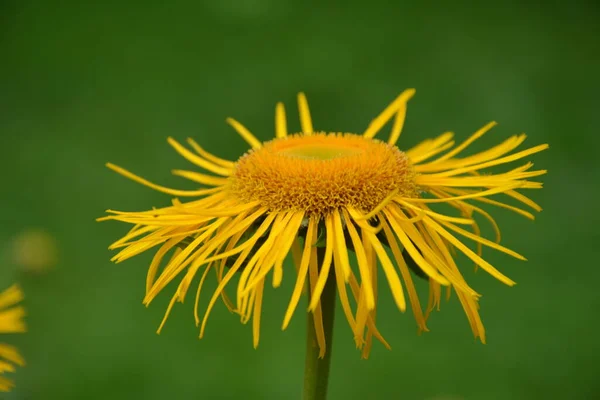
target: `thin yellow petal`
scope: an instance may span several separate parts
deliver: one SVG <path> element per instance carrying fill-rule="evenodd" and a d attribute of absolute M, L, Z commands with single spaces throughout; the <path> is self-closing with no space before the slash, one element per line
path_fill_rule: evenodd
<path fill-rule="evenodd" d="M 519 214 L 529 219 L 534 220 L 535 216 L 529 212 L 519 208 L 491 199 L 484 197 L 478 197 L 473 200 L 493 205 L 499 207 L 504 208 Z M 476 192 L 463 189 L 445 188 L 444 191 L 445 192 L 455 195 L 471 194 Z"/>
<path fill-rule="evenodd" d="M 368 214 L 364 214 L 354 208 L 349 206 L 346 210 L 354 222 L 363 230 L 371 231 L 372 233 L 377 234 L 381 229 L 380 225 L 374 226 L 370 225 L 369 220 L 374 217 L 367 218 Z M 382 210 L 385 207 L 381 207 Z M 389 204 L 389 200 L 387 203 Z"/>
<path fill-rule="evenodd" d="M 383 229 L 393 255 L 399 268 L 406 285 L 411 307 L 420 332 L 423 331 L 428 331 L 420 303 L 419 298 L 410 273 L 397 242 L 388 224 L 384 220 L 383 225 Z"/>
<path fill-rule="evenodd" d="M 369 232 L 365 232 L 374 249 L 380 261 L 394 299 L 400 311 L 404 312 L 406 309 L 406 303 L 401 283 L 392 263 L 378 238 L 373 234 Z"/>
<path fill-rule="evenodd" d="M 424 272 L 430 277 L 443 285 L 449 285 L 450 283 L 446 278 L 439 274 L 431 264 L 425 260 L 400 226 L 397 220 L 389 211 L 385 211 L 387 221 L 389 223 L 406 250 Z"/>
<path fill-rule="evenodd" d="M 218 192 L 223 188 L 219 187 L 209 189 L 193 190 L 180 190 L 172 189 L 152 183 L 147 180 L 136 175 L 126 170 L 111 163 L 107 163 L 106 166 L 119 174 L 123 176 L 139 183 L 143 185 L 164 193 L 176 196 L 189 197 L 194 197 L 201 196 Z"/>
<path fill-rule="evenodd" d="M 242 138 L 254 149 L 258 149 L 262 147 L 262 143 L 244 126 L 239 122 L 232 118 L 227 118 L 226 121 L 229 125 L 233 127 Z"/>
<path fill-rule="evenodd" d="M 216 165 L 223 167 L 229 170 L 233 169 L 235 165 L 233 161 L 223 159 L 212 154 L 203 149 L 200 145 L 191 138 L 187 138 L 187 143 L 202 157 Z"/>
<path fill-rule="evenodd" d="M 375 307 L 375 303 L 369 265 L 366 256 L 362 242 L 354 226 L 352 221 L 347 213 L 344 213 L 344 217 L 347 221 L 346 228 L 351 238 L 357 260 L 361 281 L 361 285 L 365 293 L 365 297 L 367 309 L 371 310 Z"/>
<path fill-rule="evenodd" d="M 253 341 L 254 349 L 258 347 L 260 335 L 260 324 L 262 307 L 263 291 L 264 285 L 264 281 L 262 281 L 257 285 L 256 289 L 256 296 L 254 300 L 253 321 Z"/>
<path fill-rule="evenodd" d="M 499 271 L 486 261 L 480 257 L 438 224 L 429 217 L 425 217 L 423 221 L 426 224 L 430 226 L 443 237 L 460 250 L 468 257 L 479 265 L 491 275 L 500 281 L 510 286 L 517 284 Z"/>
<path fill-rule="evenodd" d="M 521 182 L 513 183 L 478 192 L 472 192 L 468 194 L 447 198 L 404 198 L 403 200 L 412 202 L 413 203 L 440 203 L 447 202 L 453 200 L 462 200 L 474 198 L 485 197 L 500 193 L 504 193 L 508 194 L 511 190 L 522 186 Z"/>
<path fill-rule="evenodd" d="M 466 140 L 464 142 L 457 146 L 449 152 L 433 161 L 430 163 L 435 164 L 447 160 L 453 157 L 458 154 L 479 138 L 481 137 L 495 126 L 497 125 L 497 122 L 493 121 L 484 126 L 474 133 Z"/>
<path fill-rule="evenodd" d="M 400 107 L 396 113 L 388 141 L 389 145 L 395 145 L 397 142 L 402 132 L 402 131 L 406 117 L 406 112 L 407 108 L 405 103 L 403 107 Z M 413 94 L 414 96 L 414 91 Z"/>
<path fill-rule="evenodd" d="M 354 333 L 356 322 L 352 312 L 346 288 L 346 280 L 344 277 L 345 270 L 340 259 L 340 255 L 339 248 L 335 247 L 333 255 L 334 259 L 334 265 L 336 282 L 337 284 L 338 294 L 343 311 L 350 326 L 350 327 Z M 354 276 L 350 272 L 349 279 Z M 337 235 L 338 233 L 334 228 L 334 234 Z"/>
<path fill-rule="evenodd" d="M 201 291 L 202 288 L 206 278 L 210 270 L 211 269 L 207 267 L 204 271 L 198 284 L 195 298 L 194 307 L 194 315 L 196 326 L 199 326 L 200 322 L 199 313 L 199 303 Z"/>
<path fill-rule="evenodd" d="M 319 276 L 311 296 L 311 300 L 307 311 L 314 311 L 317 306 L 326 283 L 329 278 L 330 280 L 330 271 L 332 262 L 334 245 L 333 222 L 332 216 L 325 216 L 326 238 L 326 243 L 325 252 L 320 269 Z"/>
<path fill-rule="evenodd" d="M 160 334 L 170 314 L 175 303 L 179 296 L 179 293 L 175 293 L 172 297 L 168 305 L 162 320 L 156 332 L 158 334 Z"/>
<path fill-rule="evenodd" d="M 282 235 L 284 239 L 282 242 L 282 250 L 280 253 L 281 256 L 276 260 L 274 269 L 273 280 L 273 287 L 279 287 L 283 277 L 283 264 L 285 257 L 289 252 L 297 236 L 298 229 L 300 228 L 305 213 L 302 211 L 296 213 L 291 219 L 287 229 Z"/>
<path fill-rule="evenodd" d="M 362 348 L 366 345 L 366 341 L 364 337 L 364 332 L 367 322 L 368 317 L 372 309 L 367 308 L 365 290 L 363 289 L 367 286 L 362 282 L 358 291 L 357 305 L 356 316 L 356 324 L 354 330 L 354 338 L 357 348 Z"/>
<path fill-rule="evenodd" d="M 0 310 L 10 307 L 19 303 L 24 299 L 23 292 L 18 284 L 14 284 L 2 292 L 0 292 Z"/>
<path fill-rule="evenodd" d="M 170 145 L 183 157 L 192 163 L 206 170 L 214 173 L 218 175 L 226 176 L 230 176 L 232 172 L 232 169 L 223 167 L 218 165 L 203 158 L 193 153 L 170 136 L 167 140 Z"/>
<path fill-rule="evenodd" d="M 550 146 L 547 144 L 542 144 L 534 147 L 511 155 L 499 158 L 482 163 L 473 165 L 467 167 L 452 169 L 448 171 L 434 174 L 432 176 L 441 177 L 453 176 L 461 174 L 472 171 L 488 168 L 492 166 L 508 163 L 518 160 L 530 155 L 546 150 Z"/>
<path fill-rule="evenodd" d="M 275 121 L 275 130 L 277 138 L 282 138 L 287 136 L 287 123 L 285 109 L 284 104 L 280 102 L 276 104 Z"/>
<path fill-rule="evenodd" d="M 171 170 L 174 175 L 183 177 L 192 181 L 206 185 L 215 186 L 222 186 L 227 183 L 227 179 L 223 178 L 220 178 L 212 176 L 191 171 L 181 170 Z"/>
<path fill-rule="evenodd" d="M 419 159 L 424 159 L 428 158 L 427 155 L 432 155 L 437 154 L 435 151 L 441 147 L 446 147 L 447 149 L 448 144 L 454 136 L 454 132 L 445 132 L 433 139 L 427 139 L 410 149 L 405 151 L 406 155 L 412 160 Z M 420 165 L 414 165 L 415 169 L 419 172 Z"/>
<path fill-rule="evenodd" d="M 407 201 L 400 199 L 395 200 L 400 204 L 404 206 L 408 207 L 419 212 L 421 212 L 438 219 L 450 222 L 461 224 L 465 224 L 470 225 L 474 223 L 472 219 L 452 217 L 437 213 L 427 209 L 420 207 L 415 206 L 411 204 Z"/>
<path fill-rule="evenodd" d="M 543 209 L 539 205 L 524 195 L 520 193 L 513 190 L 508 190 L 503 193 L 517 200 L 530 207 L 536 211 L 540 212 Z"/>
<path fill-rule="evenodd" d="M 346 283 L 350 273 L 350 266 L 348 258 L 348 252 L 345 240 L 344 229 L 341 220 L 341 216 L 337 210 L 332 213 L 333 221 L 333 229 L 335 233 L 335 246 L 334 253 L 338 255 L 340 261 L 340 265 L 343 271 L 343 276 Z"/>
<path fill-rule="evenodd" d="M 310 251 L 314 241 L 314 237 L 316 236 L 316 223 L 314 219 L 309 219 L 309 222 L 303 252 L 301 257 L 297 280 L 286 312 L 282 326 L 282 329 L 286 329 L 296 308 L 300 298 L 308 272 L 310 257 Z"/>
<path fill-rule="evenodd" d="M 432 144 L 432 148 L 425 152 L 415 155 L 411 153 L 410 157 L 413 164 L 417 164 L 422 162 L 450 148 L 454 145 L 454 141 L 446 141 L 453 136 L 453 132 L 445 132 L 439 139 L 443 142 L 447 142 L 440 145 L 436 145 L 435 140 Z"/>
<path fill-rule="evenodd" d="M 25 361 L 21 355 L 16 347 L 6 344 L 0 343 L 0 358 L 4 358 L 10 362 L 20 366 L 25 366 Z"/>
<path fill-rule="evenodd" d="M 157 272 L 162 260 L 168 251 L 177 245 L 182 239 L 177 238 L 173 238 L 166 241 L 161 247 L 155 254 L 148 269 L 146 281 L 146 293 L 148 293 L 155 282 Z"/>
<path fill-rule="evenodd" d="M 390 119 L 401 109 L 406 107 L 406 103 L 413 97 L 416 92 L 415 89 L 408 89 L 403 92 L 387 107 L 373 120 L 363 134 L 364 137 L 369 138 L 373 138 Z"/>
<path fill-rule="evenodd" d="M 325 356 L 326 348 L 326 342 L 325 337 L 320 298 L 319 297 L 313 312 L 312 310 L 314 328 L 319 349 L 319 358 L 323 358 Z M 315 290 L 318 279 L 318 265 L 317 248 L 313 246 L 311 249 L 309 268 L 309 282 L 311 297 Z M 310 298 L 310 302 L 312 302 L 312 298 Z"/>
<path fill-rule="evenodd" d="M 482 244 L 491 248 L 495 249 L 504 253 L 512 256 L 518 259 L 526 261 L 526 258 L 518 253 L 498 244 L 488 240 L 480 236 L 471 233 L 452 224 L 445 221 L 439 220 L 440 224 L 466 237 Z"/>
<path fill-rule="evenodd" d="M 311 117 L 307 99 L 304 93 L 298 93 L 297 99 L 299 111 L 301 125 L 302 131 L 305 135 L 311 135 L 314 131 Z"/>

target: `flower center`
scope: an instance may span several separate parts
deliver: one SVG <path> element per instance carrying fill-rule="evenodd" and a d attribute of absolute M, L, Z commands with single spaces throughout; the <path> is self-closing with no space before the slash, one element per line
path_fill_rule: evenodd
<path fill-rule="evenodd" d="M 264 143 L 263 147 L 249 152 L 240 158 L 230 179 L 232 192 L 244 201 L 260 201 L 262 205 L 273 211 L 302 210 L 311 216 L 322 216 L 336 209 L 353 207 L 363 212 L 368 212 L 374 208 L 393 191 L 397 190 L 400 196 L 411 197 L 417 196 L 417 188 L 414 180 L 415 174 L 407 156 L 397 148 L 380 141 L 353 134 L 331 133 L 316 133 L 311 135 L 298 134 Z"/>
<path fill-rule="evenodd" d="M 356 154 L 362 151 L 360 149 L 337 146 L 327 143 L 321 144 L 299 144 L 289 148 L 285 148 L 280 151 L 281 154 L 285 154 L 293 157 L 297 157 L 307 159 L 313 159 L 326 160 Z"/>

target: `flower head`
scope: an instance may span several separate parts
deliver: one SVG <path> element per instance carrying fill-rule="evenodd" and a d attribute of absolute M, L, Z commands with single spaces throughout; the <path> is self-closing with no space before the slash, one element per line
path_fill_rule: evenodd
<path fill-rule="evenodd" d="M 22 306 L 16 305 L 23 299 L 23 295 L 20 289 L 17 285 L 13 285 L 0 294 L 0 334 L 25 332 L 26 328 L 23 319 L 25 312 Z M 15 372 L 15 365 L 23 366 L 25 362 L 15 347 L 0 342 L 0 392 L 6 392 L 12 389 L 14 385 L 12 381 L 3 375 L 7 372 Z"/>
<path fill-rule="evenodd" d="M 226 120 L 253 148 L 235 162 L 222 159 L 207 152 L 192 139 L 188 139 L 189 149 L 169 137 L 169 142 L 179 154 L 206 172 L 175 170 L 174 174 L 205 186 L 194 191 L 176 190 L 157 185 L 112 164 L 107 167 L 137 182 L 176 197 L 192 197 L 192 201 L 182 202 L 174 197 L 171 206 L 139 212 L 108 211 L 111 215 L 100 219 L 113 219 L 135 225 L 130 232 L 110 247 L 123 249 L 112 259 L 118 262 L 160 245 L 149 268 L 144 303 L 148 304 L 171 282 L 178 279 L 179 285 L 166 312 L 160 331 L 174 303 L 183 301 L 196 275 L 201 275 L 197 288 L 194 313 L 202 338 L 209 314 L 219 297 L 246 322 L 253 320 L 254 345 L 258 345 L 261 309 L 266 281 L 277 288 L 285 277 L 294 275 L 295 284 L 283 322 L 283 330 L 287 327 L 305 289 L 311 294 L 308 308 L 312 315 L 322 356 L 326 349 L 321 313 L 320 296 L 328 279 L 335 279 L 343 311 L 364 357 L 368 356 L 374 337 L 389 347 L 374 325 L 377 303 L 377 275 L 383 272 L 398 309 L 404 311 L 409 303 L 420 331 L 427 331 L 426 321 L 431 311 L 439 306 L 442 286 L 455 291 L 464 309 L 474 335 L 485 342 L 485 331 L 478 312 L 478 293 L 468 285 L 455 262 L 455 250 L 462 252 L 478 266 L 505 284 L 513 286 L 513 282 L 481 257 L 482 245 L 521 259 L 525 258 L 500 244 L 500 231 L 493 217 L 476 204 L 481 203 L 508 209 L 531 219 L 535 218 L 530 212 L 495 197 L 501 194 L 538 212 L 541 208 L 518 190 L 541 188 L 541 183 L 527 180 L 547 172 L 533 169 L 531 162 L 502 173 L 484 173 L 487 168 L 516 161 L 547 148 L 545 144 L 513 153 L 525 139 L 525 135 L 516 135 L 485 151 L 458 158 L 468 146 L 492 128 L 496 123 L 485 125 L 460 145 L 455 145 L 452 133 L 445 133 L 404 152 L 395 146 L 404 125 L 407 101 L 415 94 L 413 89 L 404 92 L 374 119 L 362 135 L 314 131 L 306 97 L 302 93 L 297 96 L 302 133 L 289 134 L 283 103 L 276 106 L 275 140 L 262 143 L 245 127 L 233 119 Z M 215 271 L 218 285 L 201 320 L 198 311 L 198 302 L 204 281 L 211 270 Z M 410 270 L 429 281 L 429 299 L 423 310 Z M 495 242 L 482 237 L 476 217 L 477 213 L 490 221 L 497 233 Z M 375 135 L 392 119 L 392 127 L 387 143 L 376 139 Z M 455 216 L 434 210 L 437 203 L 446 203 L 457 211 Z M 291 251 L 297 271 L 284 271 L 284 260 Z M 234 302 L 225 291 L 237 278 Z M 464 238 L 478 245 L 475 251 L 463 243 Z M 354 269 L 349 259 L 350 252 L 355 254 L 357 265 Z M 168 253 L 172 253 L 168 261 L 163 262 Z"/>

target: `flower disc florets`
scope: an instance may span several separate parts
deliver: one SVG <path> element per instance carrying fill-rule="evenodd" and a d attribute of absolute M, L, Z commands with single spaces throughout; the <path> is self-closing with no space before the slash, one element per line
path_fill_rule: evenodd
<path fill-rule="evenodd" d="M 380 141 L 349 133 L 317 133 L 310 135 L 297 134 L 265 143 L 262 148 L 253 150 L 239 159 L 231 177 L 232 192 L 245 201 L 260 201 L 262 205 L 276 211 L 293 210 L 302 210 L 312 216 L 325 216 L 333 210 L 351 206 L 364 212 L 369 212 L 394 191 L 405 197 L 416 196 L 417 188 L 414 180 L 415 174 L 407 156 L 396 147 Z"/>

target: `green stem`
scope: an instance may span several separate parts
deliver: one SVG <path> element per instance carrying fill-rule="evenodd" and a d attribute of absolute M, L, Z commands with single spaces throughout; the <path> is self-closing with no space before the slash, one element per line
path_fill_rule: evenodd
<path fill-rule="evenodd" d="M 304 378 L 303 400 L 326 400 L 327 394 L 333 339 L 333 331 L 336 300 L 336 284 L 333 270 L 328 277 L 327 282 L 321 296 L 321 302 L 322 316 L 326 346 L 327 346 L 324 358 L 319 358 L 319 351 L 312 312 L 307 313 L 307 328 L 306 351 Z M 323 259 L 320 255 L 319 260 Z"/>

